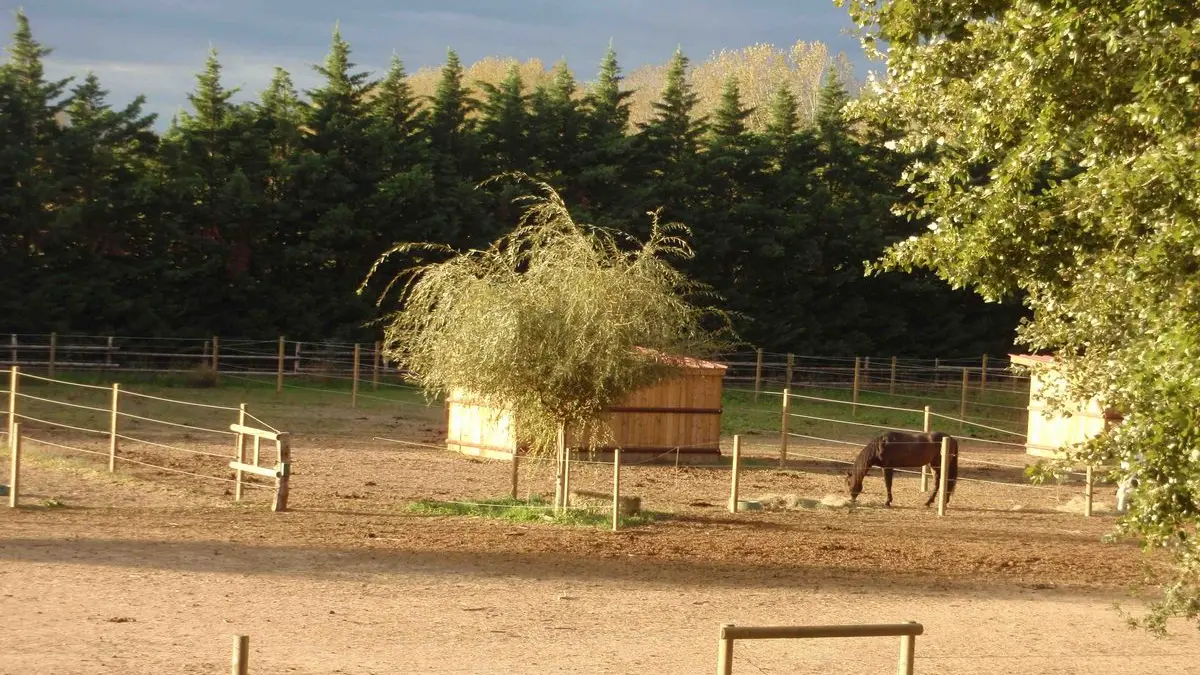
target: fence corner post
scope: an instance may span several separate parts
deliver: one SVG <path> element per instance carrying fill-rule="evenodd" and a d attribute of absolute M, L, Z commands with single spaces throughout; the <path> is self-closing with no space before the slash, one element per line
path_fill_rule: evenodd
<path fill-rule="evenodd" d="M 278 512 L 287 511 L 288 502 L 291 466 L 290 455 L 290 434 L 286 432 L 279 432 L 276 439 L 278 459 L 276 474 L 276 492 L 271 511 Z"/>
<path fill-rule="evenodd" d="M 915 636 L 911 635 L 904 635 L 900 637 L 900 651 L 897 670 L 897 675 L 913 675 L 914 671 L 915 649 Z M 909 623 L 916 623 L 910 621 Z"/>
<path fill-rule="evenodd" d="M 732 675 L 733 671 L 733 639 L 728 637 L 726 629 L 734 626 L 734 624 L 721 624 L 720 629 L 718 648 L 717 670 L 716 671 L 717 675 Z"/>
<path fill-rule="evenodd" d="M 232 675 L 248 675 L 249 671 L 249 635 L 234 635 L 232 654 L 232 666 L 231 671 Z"/>

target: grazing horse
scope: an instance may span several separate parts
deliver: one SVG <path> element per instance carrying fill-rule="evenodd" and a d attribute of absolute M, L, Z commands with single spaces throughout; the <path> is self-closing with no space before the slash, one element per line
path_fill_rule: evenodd
<path fill-rule="evenodd" d="M 892 501 L 892 485 L 894 468 L 931 466 L 934 474 L 934 490 L 924 506 L 929 507 L 937 496 L 939 484 L 941 445 L 943 438 L 949 438 L 948 449 L 947 501 L 954 491 L 957 475 L 958 448 L 956 439 L 943 432 L 913 433 L 889 431 L 871 440 L 860 452 L 846 478 L 852 503 L 862 491 L 863 479 L 874 465 L 882 468 L 887 494 L 886 506 L 890 506 Z"/>

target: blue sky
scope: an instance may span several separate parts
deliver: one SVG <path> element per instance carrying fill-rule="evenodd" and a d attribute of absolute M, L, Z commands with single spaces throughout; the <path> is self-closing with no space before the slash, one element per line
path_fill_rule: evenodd
<path fill-rule="evenodd" d="M 275 66 L 287 67 L 300 88 L 311 87 L 318 81 L 310 66 L 323 60 L 335 21 L 353 48 L 353 59 L 365 69 L 381 71 L 395 52 L 410 71 L 441 64 L 451 46 L 467 64 L 486 56 L 536 57 L 550 64 L 564 57 L 582 80 L 590 79 L 611 39 L 625 73 L 642 65 L 666 62 L 678 44 L 695 61 L 703 61 L 714 51 L 765 42 L 785 47 L 799 40 L 825 42 L 832 53 L 845 52 L 855 64 L 859 76 L 881 64 L 868 62 L 856 40 L 846 30 L 852 27 L 846 11 L 829 0 L 490 0 L 181 0 L 0 0 L 5 33 L 12 33 L 12 12 L 23 6 L 38 40 L 55 50 L 47 60 L 48 75 L 59 77 L 96 71 L 114 104 L 123 104 L 140 92 L 148 97 L 147 110 L 160 113 L 160 128 L 184 104 L 210 45 L 217 47 L 225 69 L 226 85 L 243 87 L 243 98 L 254 96 L 266 85 Z"/>

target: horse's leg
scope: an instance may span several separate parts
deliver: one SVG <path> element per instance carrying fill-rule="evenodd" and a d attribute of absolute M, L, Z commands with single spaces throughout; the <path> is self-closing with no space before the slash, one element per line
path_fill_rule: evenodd
<path fill-rule="evenodd" d="M 893 497 L 892 490 L 894 469 L 890 468 L 882 468 L 887 496 L 885 506 L 890 507 L 892 502 Z"/>
<path fill-rule="evenodd" d="M 937 497 L 938 492 L 940 485 L 940 464 L 931 467 L 933 471 L 933 489 L 928 499 L 925 504 L 925 507 L 929 507 Z"/>

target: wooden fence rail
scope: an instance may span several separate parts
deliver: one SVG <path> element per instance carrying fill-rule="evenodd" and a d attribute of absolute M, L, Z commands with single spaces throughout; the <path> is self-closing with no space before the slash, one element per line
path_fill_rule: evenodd
<path fill-rule="evenodd" d="M 733 648 L 735 640 L 792 639 L 888 637 L 901 637 L 897 675 L 912 675 L 915 647 L 915 637 L 924 633 L 923 626 L 915 621 L 897 624 L 867 624 L 796 626 L 738 626 L 731 624 L 721 624 L 718 648 L 717 675 L 733 675 Z"/>

